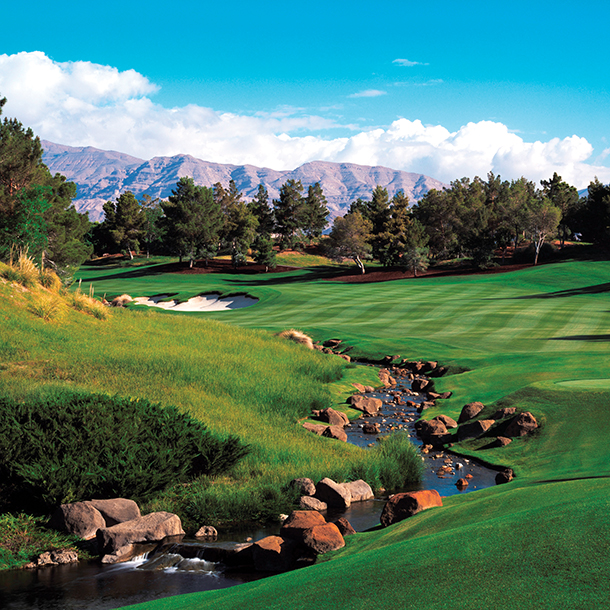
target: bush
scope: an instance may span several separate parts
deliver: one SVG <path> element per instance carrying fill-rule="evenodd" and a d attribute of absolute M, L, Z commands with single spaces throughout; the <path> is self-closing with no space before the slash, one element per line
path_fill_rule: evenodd
<path fill-rule="evenodd" d="M 143 399 L 131 399 L 80 392 L 56 391 L 17 402 L 7 397 L 0 397 L 0 479 L 5 484 L 0 493 L 11 509 L 23 509 L 35 512 L 50 510 L 60 504 L 93 498 L 128 497 L 140 502 L 169 486 L 202 474 L 214 475 L 230 469 L 249 450 L 234 435 L 223 439 L 210 433 L 203 423 L 171 406 L 163 407 Z"/>

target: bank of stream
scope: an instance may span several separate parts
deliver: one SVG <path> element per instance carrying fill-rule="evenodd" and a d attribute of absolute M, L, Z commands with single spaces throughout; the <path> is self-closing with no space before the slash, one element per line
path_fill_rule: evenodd
<path fill-rule="evenodd" d="M 222 571 L 216 563 L 202 559 L 205 547 L 233 548 L 236 544 L 279 533 L 279 524 L 237 533 L 221 534 L 216 541 L 203 543 L 186 539 L 181 542 L 179 548 L 168 545 L 163 552 L 146 555 L 122 564 L 104 565 L 96 561 L 83 562 L 34 570 L 0 572 L 0 607 L 7 610 L 106 610 L 169 596 L 229 587 L 262 578 L 268 574 L 229 572 Z M 426 398 L 425 394 L 412 393 L 410 379 L 398 377 L 396 387 L 366 394 L 382 401 L 382 408 L 377 416 L 354 420 L 345 429 L 349 442 L 364 447 L 374 444 L 387 434 L 408 434 L 412 442 L 421 448 L 423 444 L 416 433 L 414 424 L 419 417 L 418 408 Z M 494 485 L 497 471 L 471 460 L 441 450 L 431 450 L 422 454 L 424 467 L 422 482 L 402 491 L 413 491 L 419 489 L 435 489 L 443 496 L 467 493 Z M 386 498 L 382 496 L 369 501 L 354 503 L 345 511 L 326 511 L 325 516 L 329 522 L 340 516 L 346 518 L 358 533 L 377 526 Z M 379 434 L 364 434 L 362 426 L 366 422 L 379 425 Z M 469 486 L 459 490 L 455 481 L 468 475 Z M 398 394 L 408 395 L 411 404 L 400 404 L 395 400 Z"/>

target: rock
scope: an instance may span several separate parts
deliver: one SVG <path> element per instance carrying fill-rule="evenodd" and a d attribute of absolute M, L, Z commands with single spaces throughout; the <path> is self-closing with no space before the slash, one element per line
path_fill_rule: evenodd
<path fill-rule="evenodd" d="M 374 494 L 372 489 L 369 484 L 362 480 L 355 480 L 357 481 L 349 482 L 344 484 L 349 490 L 351 494 L 351 503 L 356 502 L 369 500 L 374 498 Z"/>
<path fill-rule="evenodd" d="M 380 424 L 378 423 L 373 423 L 367 422 L 363 424 L 362 430 L 364 434 L 378 434 L 380 431 Z"/>
<path fill-rule="evenodd" d="M 335 507 L 343 509 L 348 508 L 351 503 L 351 491 L 343 485 L 341 485 L 328 478 L 323 478 L 316 486 L 316 498 L 326 503 L 330 507 Z"/>
<path fill-rule="evenodd" d="M 308 422 L 304 422 L 306 423 L 303 423 L 303 428 L 318 435 L 319 436 L 321 436 L 327 427 L 326 425 L 318 424 L 313 424 Z"/>
<path fill-rule="evenodd" d="M 447 372 L 449 368 L 442 366 L 438 367 L 434 370 L 434 371 L 430 373 L 431 376 L 436 377 L 440 377 L 444 376 Z"/>
<path fill-rule="evenodd" d="M 75 563 L 79 561 L 78 552 L 65 549 L 63 550 L 56 550 L 44 552 L 40 554 L 36 561 L 27 564 L 25 567 L 30 569 L 37 568 Z"/>
<path fill-rule="evenodd" d="M 328 508 L 327 504 L 313 497 L 309 496 L 301 496 L 299 503 L 299 507 L 304 510 L 324 511 Z"/>
<path fill-rule="evenodd" d="M 50 523 L 51 527 L 77 536 L 83 539 L 88 540 L 95 538 L 97 530 L 106 527 L 106 521 L 100 512 L 89 502 L 78 502 L 74 503 L 61 505 L 55 512 L 52 517 Z"/>
<path fill-rule="evenodd" d="M 427 420 L 420 422 L 419 421 L 418 432 L 421 438 L 428 438 L 433 435 L 443 435 L 447 433 L 447 429 L 444 423 L 437 419 Z"/>
<path fill-rule="evenodd" d="M 492 419 L 487 420 L 479 420 L 461 425 L 458 430 L 458 441 L 460 442 L 469 439 L 477 438 L 483 435 L 496 421 Z"/>
<path fill-rule="evenodd" d="M 473 402 L 465 405 L 462 410 L 458 420 L 458 424 L 465 422 L 475 417 L 484 409 L 483 403 L 479 402 Z"/>
<path fill-rule="evenodd" d="M 450 391 L 445 391 L 447 392 L 443 392 L 439 395 L 439 399 L 448 399 L 452 396 L 452 392 Z"/>
<path fill-rule="evenodd" d="M 349 355 L 345 354 L 337 354 L 338 356 L 348 362 L 351 362 L 351 358 Z"/>
<path fill-rule="evenodd" d="M 344 426 L 349 424 L 349 420 L 346 414 L 335 410 L 329 407 L 319 412 L 318 416 L 321 421 L 328 423 L 332 426 Z"/>
<path fill-rule="evenodd" d="M 469 484 L 468 480 L 464 478 L 459 478 L 456 483 L 456 487 L 461 490 L 466 489 L 469 485 Z"/>
<path fill-rule="evenodd" d="M 314 496 L 316 492 L 316 488 L 314 483 L 312 479 L 303 477 L 294 479 L 289 483 L 289 487 L 299 490 L 298 491 L 301 495 L 310 496 Z"/>
<path fill-rule="evenodd" d="M 106 564 L 113 564 L 120 563 L 128 561 L 133 558 L 136 552 L 136 545 L 132 544 L 128 544 L 118 549 L 115 553 L 104 555 L 101 560 L 101 563 Z"/>
<path fill-rule="evenodd" d="M 159 541 L 166 537 L 184 535 L 180 519 L 177 515 L 166 512 L 155 512 L 133 520 L 117 524 L 108 528 L 104 527 L 98 529 L 96 537 L 101 554 L 114 554 L 120 548 L 129 544 Z"/>
<path fill-rule="evenodd" d="M 361 411 L 366 415 L 370 415 L 372 416 L 377 415 L 383 404 L 380 399 L 359 395 L 353 395 L 348 400 L 348 401 L 354 409 Z"/>
<path fill-rule="evenodd" d="M 510 416 L 513 416 L 516 412 L 516 408 L 514 407 L 507 408 L 509 407 L 505 408 L 502 408 L 498 410 L 493 414 L 491 418 L 495 420 L 500 420 Z"/>
<path fill-rule="evenodd" d="M 297 556 L 297 543 L 292 540 L 283 538 L 279 536 L 268 536 L 254 543 L 251 550 L 254 566 L 257 571 L 270 572 L 284 572 L 290 570 L 294 566 Z"/>
<path fill-rule="evenodd" d="M 217 539 L 218 533 L 216 529 L 212 526 L 203 526 L 193 535 L 197 538 Z"/>
<path fill-rule="evenodd" d="M 506 446 L 512 442 L 512 439 L 507 437 L 499 436 L 499 438 L 498 436 L 493 444 L 493 447 L 502 447 Z"/>
<path fill-rule="evenodd" d="M 422 511 L 433 507 L 442 506 L 442 500 L 439 494 L 436 490 L 422 490 L 422 491 L 399 493 L 394 495 L 389 498 L 385 505 L 380 518 L 380 523 L 385 527 L 414 515 Z"/>
<path fill-rule="evenodd" d="M 341 342 L 342 344 L 342 340 L 338 339 L 330 339 L 322 343 L 323 347 L 333 348 L 337 347 Z"/>
<path fill-rule="evenodd" d="M 352 386 L 358 390 L 358 391 L 363 393 L 366 391 L 364 386 L 362 384 L 358 383 L 352 383 Z"/>
<path fill-rule="evenodd" d="M 141 517 L 140 509 L 135 501 L 128 499 L 118 498 L 112 499 L 94 499 L 90 501 L 90 504 L 101 513 L 105 521 L 106 527 L 110 527 L 116 524 L 135 519 Z"/>
<path fill-rule="evenodd" d="M 517 437 L 524 436 L 538 427 L 535 417 L 529 412 L 524 412 L 514 417 L 510 422 L 505 432 L 505 437 Z"/>
<path fill-rule="evenodd" d="M 356 532 L 348 520 L 343 517 L 341 517 L 334 522 L 343 537 L 350 535 L 356 534 Z"/>
<path fill-rule="evenodd" d="M 336 550 L 345 546 L 345 542 L 338 527 L 333 523 L 326 523 L 322 525 L 315 526 L 307 530 L 304 534 L 303 542 L 305 546 L 317 555 Z"/>
<path fill-rule="evenodd" d="M 495 480 L 496 484 L 498 485 L 510 482 L 514 477 L 514 472 L 511 468 L 507 468 L 500 472 L 496 475 Z"/>
<path fill-rule="evenodd" d="M 329 425 L 323 432 L 321 436 L 338 440 L 345 442 L 347 441 L 347 436 L 342 426 L 336 425 Z"/>
<path fill-rule="evenodd" d="M 293 511 L 285 522 L 280 530 L 280 536 L 294 540 L 303 541 L 304 532 L 316 526 L 326 524 L 326 520 L 320 513 L 315 510 L 300 510 Z"/>
<path fill-rule="evenodd" d="M 413 380 L 411 385 L 411 389 L 416 392 L 420 392 L 424 390 L 426 387 L 430 385 L 430 384 L 429 380 L 425 379 L 418 378 Z"/>
<path fill-rule="evenodd" d="M 370 393 L 374 392 L 374 388 L 371 386 L 364 386 L 364 392 L 366 393 Z"/>
<path fill-rule="evenodd" d="M 447 429 L 457 428 L 458 426 L 457 422 L 450 417 L 445 415 L 440 415 L 435 417 L 432 421 L 439 421 L 443 423 Z"/>

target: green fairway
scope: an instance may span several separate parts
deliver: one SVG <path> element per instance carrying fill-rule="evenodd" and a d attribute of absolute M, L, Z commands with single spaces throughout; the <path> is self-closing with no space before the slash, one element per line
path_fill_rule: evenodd
<path fill-rule="evenodd" d="M 223 295 L 248 294 L 260 300 L 253 306 L 233 311 L 200 313 L 163 312 L 139 306 L 116 312 L 107 322 L 87 319 L 69 339 L 59 326 L 40 324 L 39 334 L 16 345 L 15 337 L 27 322 L 17 317 L 4 344 L 6 365 L 2 375 L 16 391 L 22 386 L 14 362 L 33 362 L 33 377 L 41 383 L 67 383 L 170 402 L 190 410 L 216 430 L 236 433 L 256 445 L 255 457 L 241 467 L 255 476 L 278 482 L 295 468 L 276 466 L 288 463 L 317 474 L 328 468 L 345 469 L 360 453 L 302 433 L 285 412 L 272 414 L 284 442 L 256 439 L 269 431 L 266 421 L 253 424 L 247 414 L 264 412 L 269 393 L 258 391 L 251 409 L 251 385 L 234 382 L 240 374 L 251 375 L 276 388 L 275 402 L 282 405 L 305 391 L 308 401 L 342 402 L 357 374 L 352 368 L 341 382 L 321 390 L 319 382 L 331 380 L 343 364 L 324 364 L 336 359 L 284 345 L 268 333 L 296 327 L 318 339 L 339 338 L 354 348 L 349 355 L 376 358 L 395 353 L 410 359 L 435 359 L 450 367 L 450 375 L 434 380 L 438 391 L 452 390 L 453 396 L 425 414 L 427 418 L 443 413 L 456 418 L 464 404 L 477 399 L 487 404 L 481 418 L 503 405 L 531 411 L 542 426 L 531 436 L 518 438 L 505 448 L 483 449 L 484 441 L 467 441 L 454 449 L 515 470 L 517 478 L 507 485 L 445 499 L 443 508 L 427 511 L 387 529 L 349 537 L 347 547 L 316 566 L 226 590 L 165 599 L 137 606 L 145 609 L 212 608 L 475 608 L 601 608 L 606 604 L 610 569 L 607 541 L 610 535 L 609 369 L 610 361 L 610 265 L 604 261 L 568 261 L 509 273 L 417 278 L 388 282 L 349 284 L 330 280 L 333 268 L 306 268 L 288 273 L 252 275 L 163 274 L 163 268 L 81 268 L 83 292 L 92 282 L 97 296 L 170 294 L 181 301 L 212 290 Z M 285 390 L 280 379 L 296 370 L 304 372 L 299 391 Z M 206 378 L 193 370 L 214 359 L 223 377 Z M 62 355 L 62 346 L 70 345 L 70 356 Z M 260 366 L 261 349 L 270 354 Z M 202 409 L 206 395 L 215 401 Z"/>

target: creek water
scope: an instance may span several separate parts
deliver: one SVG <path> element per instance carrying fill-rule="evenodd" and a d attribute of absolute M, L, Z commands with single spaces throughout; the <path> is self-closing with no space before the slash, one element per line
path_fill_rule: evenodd
<path fill-rule="evenodd" d="M 0 572 L 0 608 L 7 610 L 107 610 L 169 596 L 225 588 L 266 577 L 266 574 L 224 572 L 214 563 L 198 558 L 196 548 L 189 559 L 173 552 L 169 551 L 149 557 L 145 556 L 118 565 L 103 565 L 96 561 L 30 570 Z M 389 390 L 374 392 L 368 395 L 382 400 L 383 404 L 378 416 L 356 420 L 347 427 L 348 442 L 364 447 L 374 445 L 380 437 L 389 434 L 408 434 L 414 444 L 421 447 L 422 442 L 415 433 L 414 423 L 419 417 L 416 406 L 396 403 L 396 394 L 417 404 L 423 402 L 425 395 L 410 394 L 410 381 L 398 377 L 396 387 Z M 496 471 L 474 461 L 445 452 L 432 450 L 423 455 L 424 470 L 422 483 L 405 490 L 435 489 L 443 496 L 463 494 L 494 485 Z M 355 503 L 345 511 L 327 511 L 325 517 L 330 521 L 340 516 L 347 518 L 357 532 L 362 532 L 377 525 L 386 497 L 380 497 L 364 502 Z M 216 542 L 206 542 L 205 546 L 231 547 L 236 544 L 278 533 L 280 525 L 237 533 L 221 534 Z M 379 424 L 380 434 L 364 434 L 361 427 L 364 421 Z M 468 487 L 463 490 L 456 488 L 456 480 L 471 474 Z M 202 543 L 185 539 L 181 544 L 196 545 Z M 440 467 L 451 465 L 451 471 L 446 468 L 441 472 Z"/>

